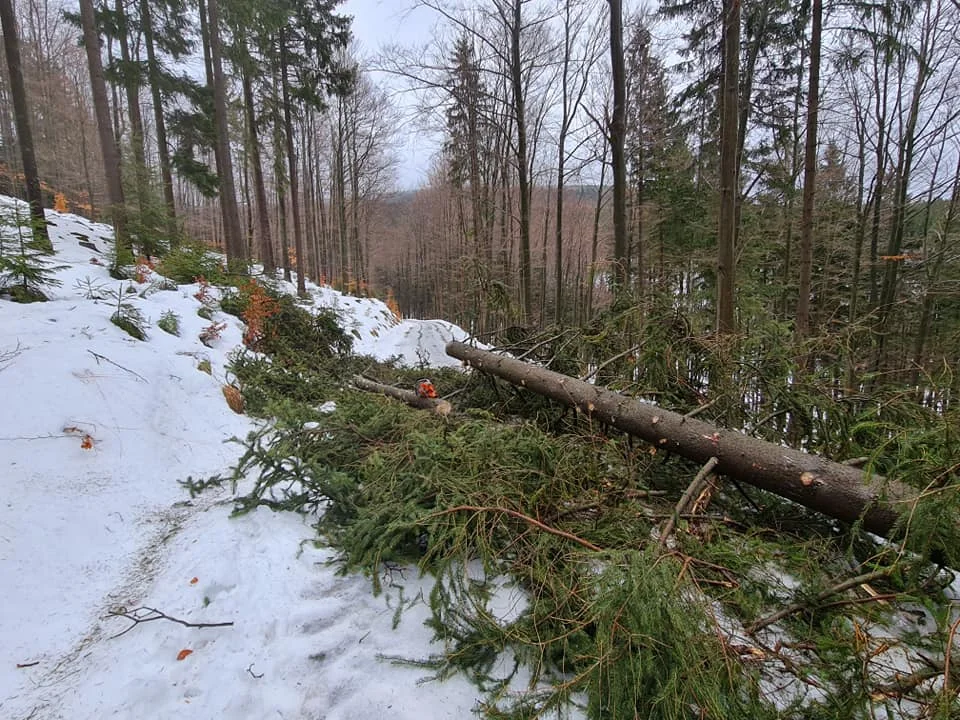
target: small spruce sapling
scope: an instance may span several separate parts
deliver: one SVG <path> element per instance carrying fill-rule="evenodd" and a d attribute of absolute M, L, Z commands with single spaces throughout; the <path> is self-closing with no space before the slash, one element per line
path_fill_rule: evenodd
<path fill-rule="evenodd" d="M 106 299 L 114 295 L 107 287 L 105 283 L 98 283 L 89 276 L 86 276 L 82 280 L 76 278 L 74 288 L 84 294 L 83 295 L 86 300 L 99 300 Z"/>
<path fill-rule="evenodd" d="M 111 322 L 122 329 L 137 340 L 146 340 L 146 334 L 145 329 L 146 321 L 139 309 L 124 300 L 123 282 L 121 282 L 119 290 L 111 294 L 116 300 L 116 310 L 110 318 Z"/>
<path fill-rule="evenodd" d="M 160 319 L 157 324 L 162 330 L 172 335 L 179 336 L 180 334 L 180 317 L 170 309 L 162 314 Z"/>
<path fill-rule="evenodd" d="M 53 253 L 52 249 L 45 248 L 35 238 L 31 219 L 20 212 L 20 206 L 17 202 L 12 208 L 12 213 L 3 213 L 0 217 L 0 292 L 7 294 L 16 302 L 27 303 L 48 300 L 41 287 L 59 287 L 62 283 L 52 275 L 56 272 L 67 267 L 62 265 L 55 265 L 48 259 Z"/>

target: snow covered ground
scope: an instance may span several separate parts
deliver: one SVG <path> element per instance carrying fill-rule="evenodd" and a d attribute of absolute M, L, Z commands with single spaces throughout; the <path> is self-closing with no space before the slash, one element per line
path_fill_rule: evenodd
<path fill-rule="evenodd" d="M 228 491 L 211 491 L 192 501 L 177 481 L 228 472 L 241 448 L 223 441 L 249 432 L 254 421 L 229 411 L 221 391 L 228 353 L 241 342 L 242 323 L 217 311 L 213 321 L 227 325 L 209 348 L 197 338 L 210 321 L 197 316 L 196 285 L 125 296 L 149 322 L 147 342 L 136 341 L 108 321 L 117 302 L 106 295 L 121 286 L 106 273 L 109 228 L 72 215 L 50 213 L 61 287 L 48 290 L 52 302 L 23 305 L 0 300 L 0 676 L 0 718 L 361 718 L 460 718 L 469 716 L 481 693 L 463 678 L 417 684 L 426 672 L 382 661 L 381 654 L 420 658 L 437 651 L 425 626 L 427 582 L 410 573 L 394 578 L 409 605 L 397 629 L 391 629 L 399 597 L 396 587 L 375 599 L 368 578 L 336 575 L 332 549 L 313 545 L 314 531 L 299 517 L 262 510 L 231 520 Z M 445 342 L 466 333 L 442 321 L 396 321 L 382 302 L 345 297 L 328 288 L 311 288 L 318 305 L 335 307 L 356 337 L 357 351 L 414 364 L 456 364 L 442 352 Z M 163 618 L 136 624 L 115 614 L 149 607 L 185 622 L 232 625 L 190 628 Z M 167 310 L 180 316 L 181 336 L 164 333 L 155 324 Z M 13 201 L 0 198 L 0 214 L 9 212 Z"/>

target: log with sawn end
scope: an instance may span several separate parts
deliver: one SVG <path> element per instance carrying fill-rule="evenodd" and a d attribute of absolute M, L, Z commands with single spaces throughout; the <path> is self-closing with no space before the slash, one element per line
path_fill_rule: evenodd
<path fill-rule="evenodd" d="M 448 401 L 442 399 L 422 397 L 413 391 L 379 383 L 357 375 L 352 378 L 353 385 L 359 389 L 370 392 L 378 393 L 401 401 L 415 408 L 429 410 L 441 416 L 448 416 L 453 408 Z"/>
<path fill-rule="evenodd" d="M 901 515 L 909 513 L 920 492 L 909 486 L 845 465 L 700 421 L 540 367 L 458 342 L 450 342 L 446 348 L 448 354 L 483 372 L 489 373 L 534 392 L 574 407 L 591 417 L 650 443 L 659 449 L 666 450 L 701 464 L 713 457 L 718 458 L 715 471 L 781 496 L 831 517 L 850 523 L 861 521 L 864 529 L 885 537 L 891 536 Z"/>

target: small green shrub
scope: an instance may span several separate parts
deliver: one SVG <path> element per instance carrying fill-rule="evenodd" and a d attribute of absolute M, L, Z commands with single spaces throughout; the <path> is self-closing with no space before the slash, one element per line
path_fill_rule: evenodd
<path fill-rule="evenodd" d="M 213 311 L 209 306 L 203 305 L 197 309 L 197 315 L 206 320 L 213 321 Z"/>
<path fill-rule="evenodd" d="M 318 370 L 325 369 L 333 358 L 344 359 L 351 354 L 353 339 L 339 326 L 339 318 L 334 311 L 326 309 L 313 313 L 297 306 L 293 297 L 283 294 L 276 294 L 274 298 L 279 303 L 279 312 L 264 320 L 263 336 L 257 348 L 284 366 L 297 366 Z"/>
<path fill-rule="evenodd" d="M 23 285 L 15 285 L 9 288 L 9 296 L 12 301 L 23 304 L 27 304 L 37 302 L 44 302 L 49 299 L 42 291 L 37 288 Z"/>
<path fill-rule="evenodd" d="M 226 313 L 242 319 L 244 313 L 249 303 L 249 295 L 242 292 L 236 289 L 230 289 L 225 292 L 220 302 L 220 307 L 222 311 Z"/>
<path fill-rule="evenodd" d="M 146 335 L 142 327 L 135 321 L 127 317 L 114 313 L 110 319 L 112 323 L 123 330 L 132 337 L 138 340 L 142 341 L 146 340 Z"/>
<path fill-rule="evenodd" d="M 18 205 L 13 208 L 10 215 L 0 216 L 0 292 L 8 294 L 11 300 L 22 303 L 29 303 L 48 300 L 42 289 L 43 286 L 59 287 L 62 283 L 54 277 L 53 273 L 66 267 L 52 264 L 48 257 L 54 252 L 34 236 L 31 218 L 21 215 Z"/>
<path fill-rule="evenodd" d="M 187 284 L 195 282 L 196 278 L 203 277 L 212 283 L 222 282 L 225 276 L 220 259 L 201 244 L 193 243 L 184 243 L 166 254 L 158 267 L 158 272 L 168 278 L 180 284 Z"/>
<path fill-rule="evenodd" d="M 108 288 L 106 283 L 99 283 L 93 280 L 90 276 L 86 276 L 83 280 L 79 279 L 75 280 L 75 287 L 78 291 L 82 292 L 85 299 L 90 300 L 100 300 L 109 298 L 112 294 Z"/>
<path fill-rule="evenodd" d="M 116 300 L 116 308 L 110 319 L 113 324 L 122 329 L 137 340 L 146 340 L 145 319 L 140 311 L 130 303 L 124 301 L 125 292 L 122 283 L 117 291 L 110 293 Z"/>
<path fill-rule="evenodd" d="M 167 310 L 161 317 L 157 324 L 161 329 L 168 333 L 176 336 L 180 336 L 180 319 L 178 315 L 171 310 Z"/>

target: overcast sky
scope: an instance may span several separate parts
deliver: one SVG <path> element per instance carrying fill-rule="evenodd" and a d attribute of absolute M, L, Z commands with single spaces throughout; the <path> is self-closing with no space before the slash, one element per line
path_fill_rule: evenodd
<path fill-rule="evenodd" d="M 417 46 L 424 46 L 430 42 L 438 19 L 436 13 L 422 7 L 413 9 L 417 0 L 343 0 L 337 11 L 353 17 L 352 30 L 362 56 L 373 57 L 386 45 L 394 44 Z M 428 171 L 442 140 L 412 120 L 415 99 L 411 94 L 401 92 L 394 96 L 398 104 L 405 109 L 404 116 L 409 119 L 400 130 L 401 146 L 398 150 L 399 163 L 397 178 L 401 189 L 414 189 L 426 184 Z M 656 8 L 658 0 L 624 0 L 624 14 L 633 8 L 646 4 Z M 407 86 L 377 72 L 377 80 L 399 90 Z"/>
<path fill-rule="evenodd" d="M 353 16 L 352 31 L 363 56 L 374 56 L 384 44 L 423 45 L 431 40 L 431 32 L 436 20 L 431 12 L 422 8 L 415 10 L 410 9 L 412 2 L 408 0 L 345 0 L 337 10 L 342 14 Z M 413 189 L 425 184 L 428 170 L 437 147 L 437 141 L 431 138 L 412 122 L 400 130 L 403 146 L 399 150 L 398 182 L 402 189 Z M 399 102 L 405 102 L 402 95 L 397 98 Z M 380 81 L 390 82 L 381 75 Z"/>

